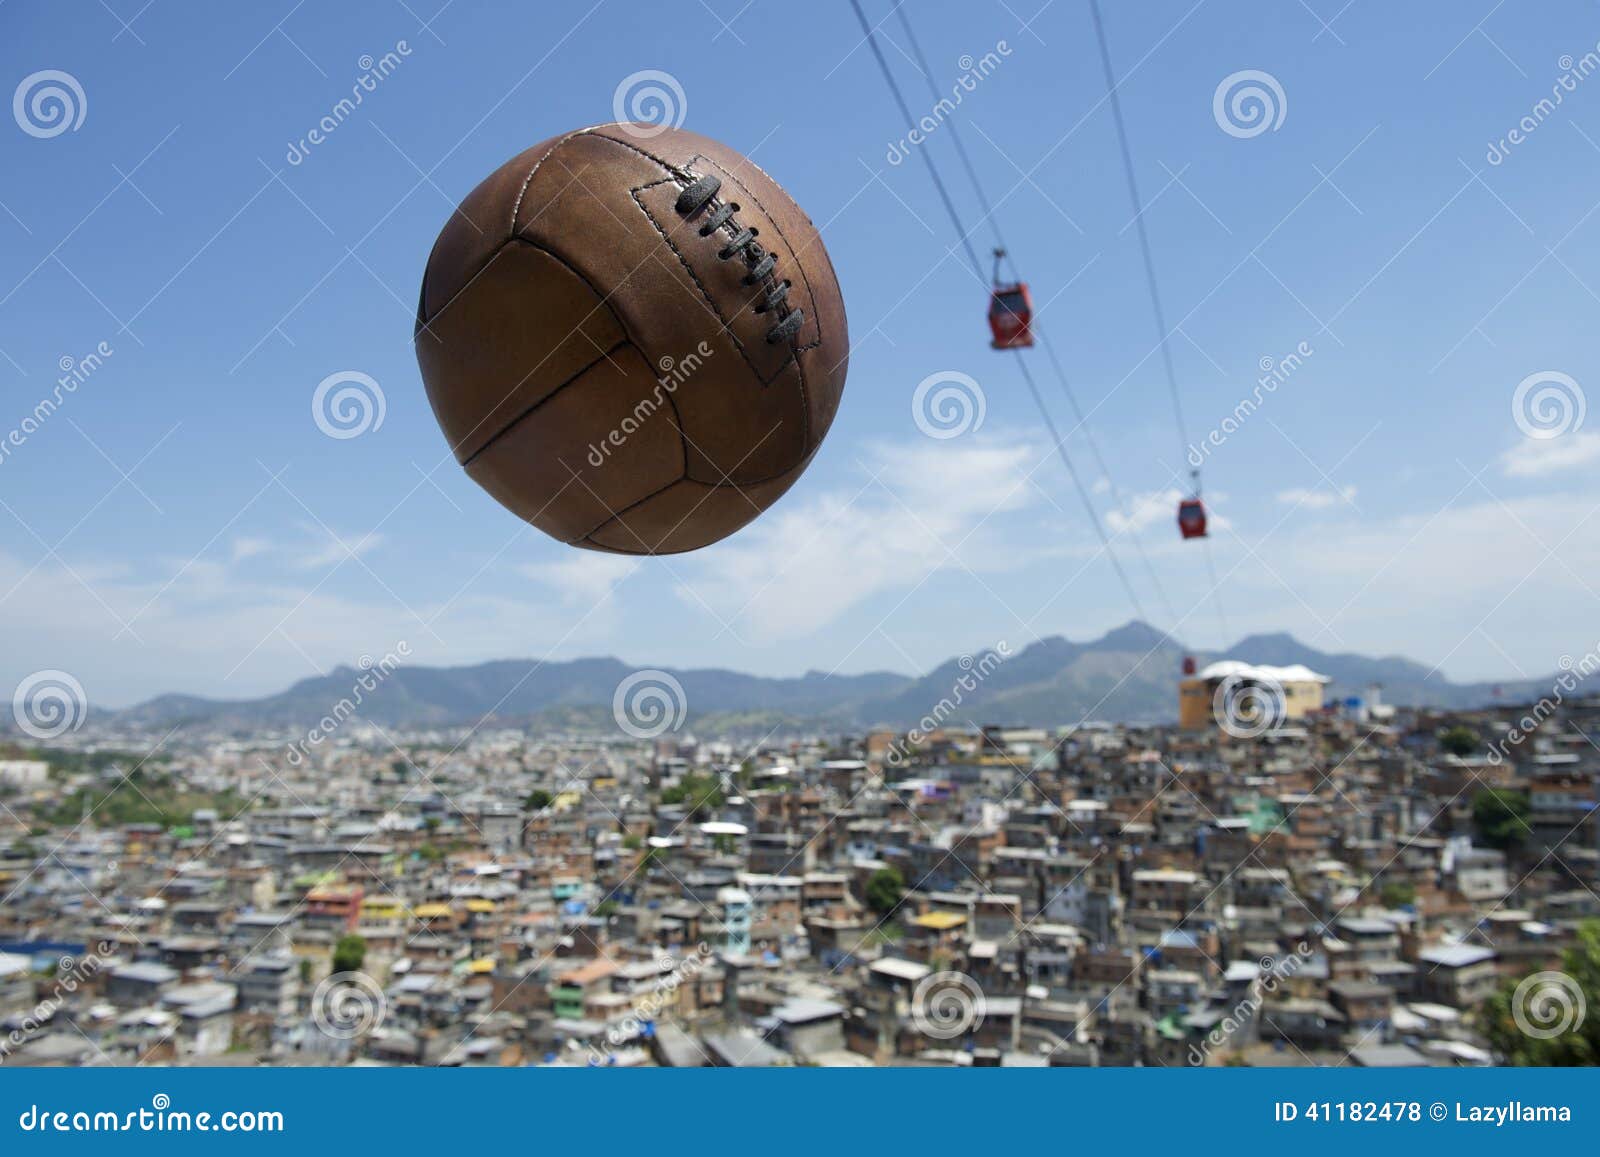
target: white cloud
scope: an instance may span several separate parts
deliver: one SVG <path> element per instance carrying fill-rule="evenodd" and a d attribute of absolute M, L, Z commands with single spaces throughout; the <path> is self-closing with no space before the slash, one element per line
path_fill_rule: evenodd
<path fill-rule="evenodd" d="M 269 539 L 262 537 L 241 536 L 234 539 L 231 544 L 231 560 L 236 563 L 259 555 L 268 553 L 275 549 L 275 544 Z"/>
<path fill-rule="evenodd" d="M 1125 516 L 1122 510 L 1108 509 L 1103 516 L 1106 528 L 1119 542 L 1141 537 L 1159 551 L 1163 543 L 1175 547 L 1181 542 L 1176 523 L 1178 505 L 1189 494 L 1174 487 L 1124 496 Z M 1233 523 L 1217 509 L 1217 504 L 1228 497 L 1223 491 L 1208 491 L 1205 498 L 1208 532 L 1214 535 L 1218 531 L 1232 529 Z M 1163 528 L 1154 535 L 1145 536 L 1143 532 L 1153 527 Z M 1170 531 L 1170 540 L 1162 539 L 1162 531 Z"/>
<path fill-rule="evenodd" d="M 1600 585 L 1592 576 L 1600 570 L 1600 502 L 1595 494 L 1566 493 L 1502 501 L 1491 497 L 1386 519 L 1368 518 L 1298 525 L 1291 519 L 1243 560 L 1232 554 L 1226 539 L 1218 561 L 1234 635 L 1287 629 L 1306 643 L 1332 651 L 1403 655 L 1442 666 L 1452 679 L 1538 677 L 1555 670 L 1560 654 L 1588 648 Z"/>
<path fill-rule="evenodd" d="M 1176 487 L 1156 491 L 1136 493 L 1126 497 L 1125 508 L 1126 514 L 1118 510 L 1109 510 L 1103 518 L 1110 533 L 1120 535 L 1127 533 L 1137 534 L 1146 528 L 1161 523 L 1171 521 L 1175 523 L 1177 507 L 1184 496 Z"/>
<path fill-rule="evenodd" d="M 325 569 L 343 561 L 364 557 L 385 543 L 384 535 L 374 533 L 346 533 L 310 520 L 300 520 L 293 524 L 301 537 L 288 536 L 277 538 L 266 535 L 241 535 L 234 537 L 228 545 L 227 562 L 233 566 L 252 559 L 267 558 L 298 570 L 314 570 Z"/>
<path fill-rule="evenodd" d="M 345 535 L 329 527 L 303 521 L 299 526 L 311 541 L 308 546 L 293 547 L 293 565 L 304 570 L 314 570 L 328 567 L 347 559 L 361 558 L 383 544 L 384 536 L 374 533 Z"/>
<path fill-rule="evenodd" d="M 1048 469 L 1042 448 L 1022 439 L 986 433 L 949 441 L 927 440 L 869 447 L 861 464 L 867 474 L 858 485 L 780 504 L 734 538 L 691 557 L 696 570 L 676 592 L 687 604 L 708 608 L 747 640 L 765 643 L 816 632 L 868 598 L 889 591 L 911 591 L 939 569 L 964 566 L 975 571 L 1020 566 L 1032 555 L 1004 541 L 997 521 L 1038 501 L 1040 482 L 1029 471 Z"/>
<path fill-rule="evenodd" d="M 1500 456 L 1503 474 L 1514 477 L 1537 477 L 1589 464 L 1600 458 L 1600 432 L 1576 430 L 1557 437 L 1544 439 L 1525 438 Z"/>
<path fill-rule="evenodd" d="M 517 568 L 524 574 L 555 589 L 564 603 L 592 603 L 610 596 L 618 584 L 632 574 L 641 563 L 637 558 L 576 549 L 553 562 L 530 564 Z"/>
<path fill-rule="evenodd" d="M 95 704 L 126 704 L 174 689 L 228 698 L 275 692 L 313 670 L 384 653 L 405 639 L 418 664 L 463 664 L 498 658 L 606 654 L 782 673 L 851 660 L 857 666 L 915 666 L 872 631 L 882 618 L 892 642 L 932 664 L 977 638 L 1021 638 L 1019 617 L 1040 633 L 1086 638 L 1126 617 L 1123 600 L 1048 446 L 986 429 L 981 435 L 867 447 L 849 484 L 801 486 L 739 534 L 707 550 L 661 560 L 638 560 L 535 543 L 537 553 L 499 565 L 467 563 L 436 584 L 398 562 L 377 580 L 349 561 L 323 584 L 342 547 L 323 570 L 301 571 L 290 560 L 328 535 L 315 525 L 247 531 L 199 556 L 149 554 L 131 563 L 75 554 L 64 561 L 0 552 L 0 610 L 7 624 L 7 662 L 0 665 L 0 695 L 33 670 L 55 667 L 77 674 Z M 1600 592 L 1600 491 L 1574 489 L 1501 501 L 1473 488 L 1444 511 L 1420 505 L 1401 517 L 1285 520 L 1264 539 L 1219 535 L 1214 545 L 1232 635 L 1287 629 L 1316 647 L 1441 661 L 1452 677 L 1510 677 L 1512 661 L 1532 676 L 1551 671 L 1561 654 L 1585 651 Z M 1181 544 L 1172 517 L 1180 492 L 1170 489 L 1128 496 L 1148 549 L 1181 616 L 1177 635 L 1214 647 L 1210 599 L 1193 544 Z M 400 553 L 427 530 L 396 530 L 387 549 Z M 1125 536 L 1117 545 L 1143 591 Z M 1060 563 L 1066 556 L 1085 563 L 1081 577 Z M 1227 494 L 1210 490 L 1206 500 L 1227 507 Z"/>
<path fill-rule="evenodd" d="M 1330 508 L 1342 503 L 1352 505 L 1357 491 L 1356 487 L 1352 485 L 1335 490 L 1318 490 L 1295 488 L 1279 492 L 1275 499 L 1280 503 L 1313 510 Z"/>
<path fill-rule="evenodd" d="M 402 640 L 410 643 L 412 662 L 446 664 L 545 654 L 559 649 L 594 654 L 596 618 L 550 601 L 477 592 L 475 587 L 452 599 L 419 599 L 396 575 L 387 578 L 400 594 L 390 594 L 353 564 L 342 568 L 346 593 L 317 583 L 318 576 L 299 576 L 280 582 L 244 579 L 225 560 L 170 558 L 155 560 L 152 576 L 70 560 L 70 570 L 53 560 L 34 566 L 0 552 L 0 611 L 8 616 L 8 661 L 0 665 L 0 692 L 34 669 L 50 667 L 71 671 L 83 681 L 92 704 L 121 706 L 176 689 L 225 699 L 271 693 L 321 669 L 388 652 Z"/>

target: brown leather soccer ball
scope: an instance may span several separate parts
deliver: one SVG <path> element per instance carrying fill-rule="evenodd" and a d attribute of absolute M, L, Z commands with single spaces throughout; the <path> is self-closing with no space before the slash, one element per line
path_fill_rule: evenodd
<path fill-rule="evenodd" d="M 777 184 L 747 157 L 702 136 L 660 126 L 611 124 L 550 138 L 510 160 L 475 189 L 446 224 L 433 248 L 424 277 L 415 340 L 417 355 L 433 411 L 466 472 L 507 508 L 565 544 L 628 554 L 682 553 L 718 541 L 751 521 L 792 486 L 816 452 L 836 413 L 846 375 L 848 347 L 845 313 L 835 275 L 815 225 Z"/>

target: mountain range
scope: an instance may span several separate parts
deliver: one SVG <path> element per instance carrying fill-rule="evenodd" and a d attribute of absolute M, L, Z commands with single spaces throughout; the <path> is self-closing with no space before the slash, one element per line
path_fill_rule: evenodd
<path fill-rule="evenodd" d="M 912 725 L 940 702 L 975 665 L 988 671 L 974 691 L 964 693 L 958 723 L 1060 725 L 1091 719 L 1131 722 L 1169 722 L 1176 717 L 1175 685 L 1183 656 L 1210 661 L 1145 623 L 1132 621 L 1088 643 L 1056 636 L 1038 640 L 997 663 L 985 651 L 950 659 L 919 678 L 885 671 L 836 676 L 814 671 L 790 679 L 756 676 L 723 669 L 662 669 L 682 686 L 688 721 L 708 730 L 738 732 L 784 725 L 839 729 Z M 580 730 L 612 727 L 611 704 L 620 683 L 641 668 L 607 657 L 559 661 L 501 660 L 460 667 L 399 666 L 363 697 L 359 716 L 381 726 L 407 728 L 479 723 L 534 724 Z M 1496 684 L 1457 684 L 1409 658 L 1324 653 L 1279 632 L 1245 637 L 1222 654 L 1256 664 L 1302 664 L 1330 677 L 1329 697 L 1364 695 L 1369 685 L 1380 685 L 1385 703 L 1461 709 L 1488 704 Z M 324 676 L 303 679 L 281 693 L 251 700 L 218 700 L 189 695 L 167 694 L 119 712 L 95 714 L 111 724 L 163 728 L 184 725 L 242 732 L 310 727 L 350 695 L 362 671 L 342 666 Z M 1504 683 L 1502 693 L 1511 701 L 1545 692 L 1550 680 Z"/>

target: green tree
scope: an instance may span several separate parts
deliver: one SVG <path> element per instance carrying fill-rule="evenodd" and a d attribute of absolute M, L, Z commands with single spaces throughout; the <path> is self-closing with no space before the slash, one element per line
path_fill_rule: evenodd
<path fill-rule="evenodd" d="M 209 808 L 229 816 L 237 814 L 247 803 L 230 788 L 216 793 L 192 790 L 169 774 L 148 768 L 136 769 L 109 786 L 85 786 L 64 797 L 56 797 L 54 806 L 42 808 L 39 814 L 47 823 L 56 826 L 75 826 L 85 814 L 92 815 L 97 823 L 112 826 L 136 823 L 155 823 L 168 828 L 189 823 L 195 810 Z"/>
<path fill-rule="evenodd" d="M 550 807 L 554 800 L 552 794 L 542 789 L 533 789 L 525 799 L 524 804 L 526 810 L 534 812 L 540 812 Z"/>
<path fill-rule="evenodd" d="M 617 900 L 608 898 L 597 904 L 593 910 L 593 915 L 602 918 L 608 918 L 620 912 L 621 905 Z"/>
<path fill-rule="evenodd" d="M 1380 898 L 1383 905 L 1391 909 L 1398 908 L 1414 903 L 1416 898 L 1416 888 L 1408 881 L 1391 881 L 1383 885 L 1380 891 Z"/>
<path fill-rule="evenodd" d="M 1474 824 L 1483 843 L 1488 847 L 1505 850 L 1520 843 L 1531 831 L 1527 822 L 1530 806 L 1527 793 L 1505 789 L 1487 788 L 1475 794 L 1471 805 Z"/>
<path fill-rule="evenodd" d="M 363 937 L 354 933 L 341 936 L 334 946 L 332 957 L 332 968 L 334 972 L 352 972 L 361 970 L 365 957 L 366 943 Z"/>
<path fill-rule="evenodd" d="M 1564 952 L 1560 972 L 1543 972 L 1518 980 L 1509 980 L 1486 1002 L 1479 1015 L 1480 1025 L 1492 1048 L 1511 1066 L 1592 1066 L 1600 1064 L 1600 921 L 1589 920 L 1580 925 L 1576 944 Z"/>
<path fill-rule="evenodd" d="M 905 881 L 903 875 L 894 867 L 887 867 L 876 870 L 869 878 L 865 890 L 866 902 L 872 910 L 885 915 L 895 910 L 903 900 L 905 889 Z"/>
<path fill-rule="evenodd" d="M 664 790 L 661 796 L 662 804 L 686 806 L 692 817 L 703 818 L 722 806 L 725 800 L 719 776 L 686 773 L 678 784 Z"/>
<path fill-rule="evenodd" d="M 1440 748 L 1448 754 L 1460 757 L 1464 757 L 1479 749 L 1482 743 L 1477 733 L 1463 725 L 1454 725 L 1439 733 L 1438 740 Z"/>

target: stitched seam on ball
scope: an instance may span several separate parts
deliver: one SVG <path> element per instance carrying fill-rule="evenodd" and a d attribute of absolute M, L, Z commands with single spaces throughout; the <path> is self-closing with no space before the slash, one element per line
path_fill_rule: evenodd
<path fill-rule="evenodd" d="M 582 131 L 584 135 L 591 135 L 601 140 L 605 140 L 641 155 L 658 165 L 669 174 L 674 174 L 678 171 L 670 162 L 631 142 L 607 135 L 598 130 L 605 128 L 615 127 L 618 121 L 611 124 L 591 127 Z"/>
<path fill-rule="evenodd" d="M 582 135 L 593 135 L 600 139 L 606 140 L 636 152 L 659 165 L 670 173 L 676 173 L 680 171 L 678 167 L 649 151 L 631 142 L 600 133 L 599 129 L 616 127 L 619 122 L 613 122 L 606 125 L 594 126 L 581 131 Z M 783 186 L 751 158 L 742 156 L 742 160 L 781 191 Z M 725 167 L 720 166 L 745 192 L 750 192 L 748 186 L 734 173 Z M 697 153 L 691 162 L 695 159 L 706 159 L 703 154 Z M 760 207 L 760 200 L 751 192 L 751 197 Z M 798 255 L 790 245 L 791 252 L 796 258 L 798 264 Z M 820 332 L 820 318 L 818 324 Z"/>
<path fill-rule="evenodd" d="M 806 294 L 811 307 L 809 315 L 816 327 L 817 333 L 815 340 L 806 344 L 790 346 L 797 353 L 819 347 L 823 340 L 823 324 L 821 314 L 816 304 L 817 298 L 799 254 L 782 229 L 774 215 L 766 209 L 759 197 L 730 170 L 705 154 L 697 153 L 684 165 L 686 169 L 698 162 L 702 162 L 719 170 L 742 190 L 757 207 L 787 248 L 793 265 L 804 281 Z M 731 221 L 723 227 L 733 233 Z"/>
<path fill-rule="evenodd" d="M 682 252 L 673 242 L 667 230 L 649 211 L 638 196 L 639 190 L 667 183 L 681 184 L 683 171 L 698 160 L 704 160 L 719 169 L 746 193 L 779 235 L 803 279 L 817 334 L 815 341 L 802 346 L 786 342 L 797 369 L 798 388 L 800 392 L 802 462 L 811 443 L 812 429 L 810 392 L 799 353 L 819 346 L 823 340 L 823 325 L 817 305 L 817 296 L 798 254 L 778 223 L 759 198 L 730 170 L 697 151 L 682 169 L 634 143 L 599 131 L 614 126 L 597 126 L 584 132 L 647 158 L 670 175 L 665 181 L 650 182 L 631 191 L 633 198 L 677 256 L 721 323 L 722 328 L 765 388 L 778 378 L 782 368 L 765 380 L 719 307 Z M 731 218 L 723 227 L 730 237 L 736 237 L 738 230 Z M 744 159 L 781 191 L 781 186 L 752 161 Z M 770 272 L 763 282 L 769 293 L 777 281 Z M 688 448 L 685 444 L 685 475 L 688 469 Z M 712 198 L 714 204 L 721 198 Z"/>
<path fill-rule="evenodd" d="M 514 243 L 523 244 L 545 254 L 558 262 L 594 293 L 600 306 L 604 307 L 631 344 L 649 361 L 642 344 L 636 341 L 632 332 L 625 320 L 610 302 L 608 295 L 602 294 L 583 271 L 579 269 L 560 253 L 544 244 L 513 233 L 501 242 L 489 255 L 481 267 L 468 282 L 468 286 L 480 276 L 507 247 Z M 689 447 L 683 432 L 682 416 L 678 411 L 675 400 L 669 396 L 668 401 L 672 409 L 680 440 L 680 450 L 686 472 L 689 458 Z M 515 392 L 515 386 L 511 393 L 506 394 L 495 406 L 503 405 Z M 458 293 L 445 306 L 452 303 L 462 294 Z M 517 384 L 518 388 L 526 379 L 526 375 Z M 477 429 L 475 425 L 469 435 Z M 452 446 L 452 454 L 457 448 Z M 481 452 L 481 447 L 474 454 Z"/>
<path fill-rule="evenodd" d="M 666 227 L 652 214 L 639 195 L 642 190 L 670 184 L 677 185 L 681 183 L 678 178 L 672 177 L 630 189 L 630 196 L 678 259 L 721 325 L 722 331 L 733 343 L 761 386 L 769 386 L 787 368 L 786 364 L 781 366 L 769 377 L 763 377 L 761 369 L 756 365 L 747 348 L 732 327 L 733 323 L 723 312 L 716 299 L 697 273 L 680 247 L 675 243 Z M 791 357 L 794 350 L 790 347 Z"/>
<path fill-rule="evenodd" d="M 666 244 L 672 249 L 722 325 L 722 331 L 734 344 L 763 388 L 769 387 L 793 364 L 798 372 L 802 458 L 810 444 L 811 428 L 808 397 L 797 351 L 793 345 L 788 346 L 788 357 L 769 378 L 764 378 L 744 345 L 732 329 L 732 324 L 723 314 L 716 300 L 667 231 L 649 210 L 639 195 L 640 190 L 666 184 L 679 184 L 677 177 L 647 184 L 631 191 L 632 199 L 661 235 Z M 685 475 L 688 470 L 686 453 Z"/>
<path fill-rule="evenodd" d="M 732 255 L 733 251 L 731 247 L 743 237 L 745 242 L 739 246 L 742 251 L 755 235 L 753 231 L 747 232 L 733 214 L 733 206 L 737 203 L 721 195 L 721 179 L 712 177 L 717 183 L 717 191 L 711 194 L 694 213 L 709 209 L 714 212 L 727 209 L 729 215 L 715 231 L 725 234 L 729 240 L 729 246 L 717 254 L 719 259 Z M 758 293 L 751 296 L 742 308 L 752 308 L 751 303 L 757 296 L 764 296 L 769 303 L 775 293 L 781 298 L 791 286 L 788 281 L 777 276 L 777 253 L 769 248 L 761 247 L 771 261 L 771 265 L 758 281 Z M 671 183 L 676 184 L 683 190 L 704 174 L 696 173 L 691 167 L 696 160 L 705 160 L 702 154 L 696 154 L 680 169 L 675 170 Z M 798 314 L 803 327 L 804 311 L 795 306 L 785 305 L 785 311 L 779 317 L 780 325 L 792 314 Z M 798 351 L 791 334 L 784 339 L 784 345 L 791 356 L 797 356 Z M 810 295 L 809 281 L 805 281 L 811 312 L 815 314 L 815 300 Z M 761 314 L 769 311 L 768 305 L 753 306 L 754 313 Z M 766 212 L 754 195 L 750 193 L 750 198 L 766 217 Z M 743 189 L 727 170 L 723 169 L 730 182 Z M 776 223 L 767 215 L 767 220 L 776 229 Z M 664 182 L 657 182 L 639 188 L 647 188 Z M 789 255 L 793 258 L 793 251 L 791 246 Z M 699 236 L 710 236 L 701 231 Z M 750 283 L 747 276 L 744 283 Z M 800 265 L 797 260 L 792 264 Z"/>
<path fill-rule="evenodd" d="M 717 489 L 729 489 L 742 491 L 750 487 L 762 485 L 779 480 L 803 466 L 812 456 L 808 453 L 802 457 L 800 461 L 776 473 L 759 478 L 735 482 L 718 469 L 724 480 L 719 482 L 708 481 L 694 476 L 686 471 L 682 479 L 699 485 Z"/>
<path fill-rule="evenodd" d="M 628 550 L 595 541 L 591 536 L 567 545 L 581 546 L 585 545 L 598 552 L 630 557 L 655 557 L 672 556 L 691 553 L 711 544 L 703 544 L 681 547 L 668 550 L 645 551 L 641 550 Z"/>
<path fill-rule="evenodd" d="M 701 153 L 696 153 L 685 167 L 694 165 L 697 161 L 721 171 L 752 200 L 788 250 L 792 263 L 802 277 L 812 320 L 816 328 L 816 340 L 804 345 L 790 345 L 797 373 L 802 413 L 802 447 L 811 446 L 811 403 L 810 392 L 800 354 L 805 351 L 820 347 L 823 342 L 823 323 L 816 296 L 803 262 L 773 214 L 766 209 L 760 198 L 724 166 Z"/>
<path fill-rule="evenodd" d="M 631 341 L 624 339 L 603 352 L 541 398 L 527 407 L 487 440 L 461 463 L 464 468 L 468 466 L 512 429 L 604 361 L 608 360 L 613 353 L 632 345 Z"/>
<path fill-rule="evenodd" d="M 591 535 L 582 539 L 570 541 L 567 545 L 582 546 L 586 545 L 590 548 L 599 552 L 629 557 L 654 557 L 684 554 L 700 549 L 704 544 L 673 549 L 656 551 L 628 550 L 595 541 Z"/>
<path fill-rule="evenodd" d="M 592 135 L 597 139 L 604 140 L 636 153 L 646 158 L 664 169 L 668 174 L 668 178 L 663 181 L 649 182 L 633 189 L 637 201 L 637 190 L 654 187 L 660 184 L 669 183 L 684 184 L 686 177 L 691 178 L 695 175 L 689 171 L 689 167 L 697 160 L 711 160 L 698 152 L 683 166 L 678 166 L 631 142 L 599 132 L 598 129 L 613 127 L 612 125 L 594 127 L 584 132 L 588 135 Z M 765 209 L 758 198 L 729 170 L 713 161 L 709 162 L 718 168 L 732 181 L 748 194 L 751 199 L 784 241 L 789 250 L 795 266 L 800 269 L 801 276 L 806 283 L 806 291 L 812 308 L 811 313 L 817 325 L 818 341 L 801 346 L 785 343 L 791 351 L 797 355 L 802 350 L 812 348 L 821 342 L 821 321 L 816 316 L 816 297 L 795 250 L 773 218 Z M 740 228 L 731 217 L 718 230 L 725 232 L 731 238 L 737 237 Z M 770 271 L 761 283 L 769 292 L 775 287 L 777 280 Z M 709 205 L 716 206 L 726 202 L 721 198 L 713 196 L 708 202 Z M 666 231 L 652 215 L 651 220 L 665 236 Z M 730 324 L 718 310 L 718 317 L 723 321 L 725 330 Z M 771 181 L 773 179 L 757 166 L 753 166 Z M 764 386 L 770 384 L 774 377 L 763 382 Z M 683 255 L 679 252 L 680 261 Z M 702 284 L 702 292 L 706 292 Z M 672 246 L 676 252 L 676 246 Z"/>
<path fill-rule="evenodd" d="M 697 160 L 704 160 L 717 167 L 744 191 L 768 219 L 788 247 L 796 265 L 806 282 L 807 291 L 813 307 L 812 314 L 818 330 L 818 341 L 793 348 L 800 350 L 814 348 L 821 344 L 822 322 L 816 307 L 816 296 L 797 251 L 784 233 L 774 217 L 767 211 L 761 201 L 738 174 L 702 153 L 696 153 L 685 166 L 679 167 L 634 143 L 601 133 L 600 129 L 616 127 L 616 121 L 611 124 L 591 127 L 572 135 L 591 135 L 628 149 L 652 161 L 673 176 L 677 176 Z M 750 157 L 740 158 L 783 193 L 782 185 Z M 731 236 L 736 231 L 730 227 L 725 226 Z"/>
<path fill-rule="evenodd" d="M 739 483 L 730 482 L 712 483 L 693 478 L 686 473 L 679 478 L 629 503 L 621 509 L 616 511 L 585 534 L 565 541 L 569 545 L 592 540 L 593 536 L 612 523 L 618 521 L 631 511 L 684 481 L 713 490 L 736 490 L 757 509 L 757 516 L 767 508 L 758 506 L 750 496 L 744 493 L 745 488 L 778 480 L 802 468 L 809 460 L 809 455 L 799 463 L 777 474 L 753 482 Z M 667 532 L 672 533 L 684 524 L 685 518 Z M 682 553 L 682 551 L 660 552 L 652 550 L 644 553 Z M 605 549 L 614 550 L 618 548 L 595 544 Z M 635 530 L 635 537 L 640 538 Z M 632 553 L 623 551 L 617 553 Z"/>
<path fill-rule="evenodd" d="M 675 254 L 721 324 L 722 331 L 736 347 L 758 381 L 765 388 L 779 377 L 787 367 L 782 365 L 770 378 L 763 378 L 760 370 L 751 358 L 744 344 L 731 328 L 732 323 L 725 316 L 707 287 L 674 241 L 668 229 L 662 225 L 642 202 L 638 194 L 640 190 L 667 184 L 682 184 L 681 170 L 660 157 L 630 142 L 607 135 L 599 130 L 613 126 L 601 125 L 580 130 L 563 139 L 562 144 L 578 136 L 588 136 L 611 143 L 643 157 L 660 167 L 667 175 L 660 180 L 649 182 L 629 191 L 632 199 Z M 588 285 L 607 306 L 617 323 L 646 361 L 654 364 L 644 343 L 639 341 L 616 308 L 611 306 L 608 295 L 603 295 L 573 263 L 555 250 L 522 236 L 513 229 L 511 240 L 533 245 L 561 261 Z M 815 343 L 799 347 L 787 342 L 791 358 L 796 366 L 800 392 L 801 452 L 799 463 L 807 460 L 811 434 L 811 420 L 808 389 L 798 355 L 801 350 L 812 348 Z M 684 478 L 688 477 L 691 447 L 686 431 L 687 427 L 674 398 L 668 397 L 679 432 L 684 465 Z M 793 469 L 797 462 L 774 474 L 752 482 L 740 483 L 728 482 L 729 486 L 753 485 L 779 478 Z M 816 313 L 815 296 L 807 277 L 806 286 L 814 315 Z M 757 198 L 752 193 L 752 199 L 771 222 L 770 216 Z M 793 247 L 774 222 L 780 236 L 793 254 Z M 708 455 L 694 447 L 700 456 L 711 462 Z M 736 232 L 733 228 L 725 226 L 731 237 Z M 817 324 L 820 343 L 821 322 L 818 318 Z M 723 484 L 698 482 L 702 485 L 715 486 Z M 703 156 L 696 152 L 695 158 Z M 797 257 L 794 263 L 799 266 Z"/>
<path fill-rule="evenodd" d="M 533 179 L 543 164 L 569 141 L 580 135 L 584 135 L 587 129 L 569 134 L 558 141 L 536 162 L 525 178 L 514 202 L 509 223 L 509 232 L 513 237 L 518 233 L 517 220 L 520 210 L 520 206 Z"/>
<path fill-rule="evenodd" d="M 517 217 L 524 197 L 534 177 L 545 161 L 570 140 L 582 133 L 574 132 L 555 142 L 535 163 L 523 181 L 511 211 L 507 237 L 494 247 L 463 285 L 435 310 L 424 313 L 427 302 L 427 278 L 425 269 L 418 309 L 417 321 L 413 336 L 414 341 L 453 301 L 468 289 L 478 276 L 482 274 L 504 248 L 507 241 L 515 238 Z"/>
<path fill-rule="evenodd" d="M 626 504 L 619 510 L 611 511 L 607 517 L 586 532 L 567 542 L 571 544 L 587 540 L 613 522 L 621 518 L 630 511 L 686 480 L 688 475 L 684 474 L 670 482 Z"/>
<path fill-rule="evenodd" d="M 610 301 L 611 294 L 602 294 L 585 273 L 559 252 L 543 243 L 515 234 L 505 244 L 517 243 L 527 245 L 557 260 L 595 294 L 599 304 L 605 308 L 623 334 L 649 365 L 653 366 L 657 363 L 651 359 L 644 343 L 640 342 L 622 314 Z M 677 406 L 675 397 L 669 394 L 667 400 L 672 412 L 675 428 L 678 432 L 684 472 L 688 467 L 690 447 L 686 436 L 683 418 Z"/>

